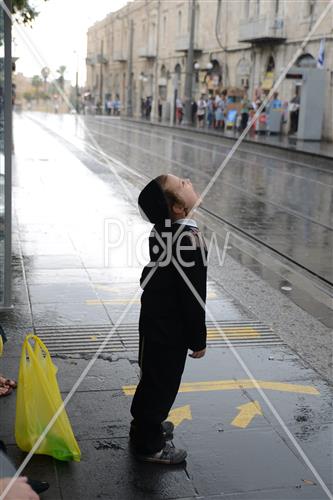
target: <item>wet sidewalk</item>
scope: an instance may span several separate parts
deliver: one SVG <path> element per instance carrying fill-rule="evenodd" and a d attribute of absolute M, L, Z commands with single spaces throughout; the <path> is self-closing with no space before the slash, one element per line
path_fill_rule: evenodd
<path fill-rule="evenodd" d="M 31 121 L 20 119 L 15 122 L 14 235 L 13 287 L 14 311 L 0 314 L 0 321 L 9 339 L 1 362 L 1 372 L 16 377 L 22 341 L 32 328 L 47 344 L 58 368 L 58 378 L 63 397 L 67 394 L 111 328 L 117 325 L 115 333 L 68 405 L 67 410 L 82 452 L 81 463 L 60 463 L 47 456 L 34 456 L 25 472 L 32 477 L 49 481 L 52 488 L 41 497 L 52 500 L 133 499 L 161 499 L 228 498 L 235 500 L 264 500 L 325 499 L 327 495 L 275 418 L 265 400 L 257 391 L 209 317 L 208 353 L 202 360 L 188 360 L 182 386 L 170 416 L 176 425 L 175 445 L 190 450 L 186 464 L 176 467 L 141 464 L 133 459 L 128 448 L 129 411 L 132 395 L 139 376 L 137 361 L 137 323 L 139 311 L 139 296 L 129 310 L 129 303 L 136 292 L 142 265 L 128 249 L 141 239 L 142 246 L 151 227 L 142 222 L 133 201 L 139 189 L 124 181 L 125 193 L 113 171 L 96 160 L 82 161 L 53 136 Z M 275 331 L 210 278 L 208 289 L 208 306 L 211 313 L 260 385 L 328 487 L 332 488 L 331 432 L 332 428 L 331 393 L 329 385 L 291 350 Z M 24 456 L 16 447 L 14 437 L 15 395 L 1 400 L 1 438 L 8 444 L 10 456 L 19 464 Z M 127 227 L 121 245 L 115 245 L 122 227 Z"/>

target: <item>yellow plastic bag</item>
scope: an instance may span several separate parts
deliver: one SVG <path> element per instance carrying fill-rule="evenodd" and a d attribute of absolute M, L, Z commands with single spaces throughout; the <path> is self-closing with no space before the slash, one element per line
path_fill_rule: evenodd
<path fill-rule="evenodd" d="M 60 392 L 56 377 L 57 369 L 52 361 L 47 348 L 37 336 L 30 334 L 26 338 L 23 344 L 19 370 L 16 407 L 15 436 L 17 444 L 21 450 L 29 452 L 62 403 Z M 35 453 L 50 455 L 57 459 L 66 461 L 71 460 L 80 461 L 81 455 L 80 449 L 74 436 L 65 408 L 60 414 L 38 448 Z M 34 340 L 34 347 L 30 344 L 29 340 Z"/>

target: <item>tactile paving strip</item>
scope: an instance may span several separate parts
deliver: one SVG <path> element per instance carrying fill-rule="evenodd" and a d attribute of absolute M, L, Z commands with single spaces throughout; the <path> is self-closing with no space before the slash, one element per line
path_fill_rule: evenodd
<path fill-rule="evenodd" d="M 51 355 L 82 354 L 94 354 L 98 348 L 108 335 L 112 328 L 110 325 L 78 325 L 74 326 L 41 326 L 35 328 L 35 332 L 47 346 Z M 233 321 L 217 321 L 216 325 L 211 322 L 207 322 L 208 343 L 208 347 L 215 348 L 228 347 L 228 340 L 234 347 L 253 346 L 263 346 L 280 345 L 284 342 L 268 327 L 258 321 L 243 320 L 239 321 Z M 138 327 L 137 323 L 119 325 L 113 332 L 104 347 L 103 353 L 108 353 L 134 350 L 138 350 Z"/>

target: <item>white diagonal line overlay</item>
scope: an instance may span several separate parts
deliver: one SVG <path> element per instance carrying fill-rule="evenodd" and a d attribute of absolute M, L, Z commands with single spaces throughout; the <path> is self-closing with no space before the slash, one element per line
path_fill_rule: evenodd
<path fill-rule="evenodd" d="M 83 371 L 62 404 L 54 415 L 33 447 L 2 494 L 0 500 L 4 499 L 6 494 L 11 487 L 14 481 L 21 473 L 62 411 L 66 406 L 85 377 L 110 338 L 125 316 L 140 293 L 141 287 L 144 288 L 157 268 L 153 267 L 142 284 L 138 289 L 120 317 L 96 352 L 94 356 Z M 225 167 L 234 153 L 238 148 L 256 119 L 284 78 L 289 70 L 303 50 L 312 35 L 316 30 L 333 5 L 333 0 L 331 0 L 311 30 L 290 62 L 282 72 L 280 76 L 262 104 L 259 108 L 222 163 L 201 195 L 201 200 L 205 197 L 210 189 Z M 272 412 L 289 437 L 307 465 L 313 473 L 329 498 L 333 500 L 333 496 L 322 479 L 293 436 L 265 394 L 259 386 L 242 359 L 226 337 L 223 331 L 218 325 L 207 307 L 208 311 L 219 331 L 223 336 L 231 349 L 236 358 L 250 378 Z M 176 260 L 174 264 L 178 271 L 181 275 L 202 307 L 206 308 L 200 297 Z M 4 2 L 0 0 L 0 5 L 12 21 L 12 16 Z M 116 177 L 127 194 L 127 187 L 123 185 L 122 180 L 115 171 Z M 183 226 L 181 224 L 174 236 L 175 240 Z M 188 216 L 190 216 L 200 203 L 198 201 Z M 164 258 L 166 252 L 161 252 L 160 261 Z M 99 150 L 101 150 L 93 137 L 93 143 L 96 143 Z M 59 93 L 62 94 L 61 88 Z"/>

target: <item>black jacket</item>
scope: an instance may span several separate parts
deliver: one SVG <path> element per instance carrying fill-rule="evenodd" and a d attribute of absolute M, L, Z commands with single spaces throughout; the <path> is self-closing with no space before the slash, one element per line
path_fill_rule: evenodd
<path fill-rule="evenodd" d="M 205 310 L 198 301 L 170 258 L 172 254 L 205 305 L 206 299 L 206 291 L 207 271 L 206 260 L 207 252 L 203 239 L 197 229 L 175 223 L 168 227 L 154 226 L 149 239 L 150 262 L 143 270 L 140 282 L 143 288 L 139 326 L 140 335 L 160 343 L 170 345 L 184 345 L 194 351 L 203 350 L 206 346 Z M 157 263 L 164 249 L 163 244 L 172 249 L 166 252 L 167 256 Z M 180 232 L 171 246 L 171 240 L 177 231 Z M 156 268 L 148 281 L 147 277 L 155 266 Z M 189 268 L 186 264 L 193 264 Z"/>

